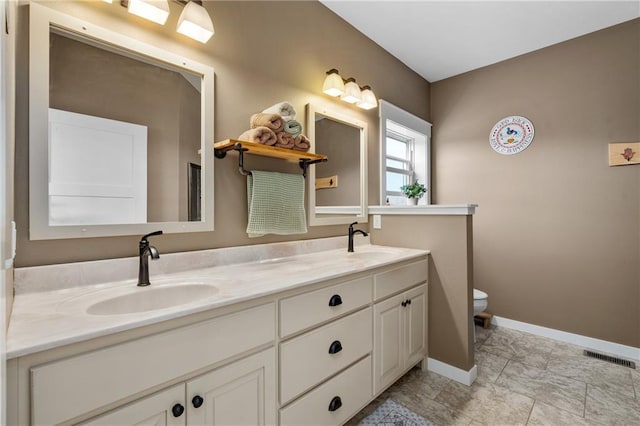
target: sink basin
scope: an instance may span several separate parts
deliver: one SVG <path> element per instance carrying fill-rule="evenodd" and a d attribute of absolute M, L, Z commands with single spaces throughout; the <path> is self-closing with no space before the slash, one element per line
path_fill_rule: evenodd
<path fill-rule="evenodd" d="M 351 253 L 346 256 L 353 258 L 365 260 L 380 260 L 389 258 L 392 254 L 388 252 L 372 251 L 356 251 Z"/>
<path fill-rule="evenodd" d="M 280 258 L 275 258 L 259 260 L 257 263 L 260 264 L 278 264 L 287 263 L 293 261 L 294 259 L 287 257 L 284 257 Z"/>
<path fill-rule="evenodd" d="M 218 288 L 205 284 L 182 284 L 184 285 L 136 288 L 134 292 L 110 298 L 90 305 L 87 309 L 87 313 L 91 315 L 115 315 L 139 313 L 163 309 L 177 306 L 208 298 L 218 293 Z"/>

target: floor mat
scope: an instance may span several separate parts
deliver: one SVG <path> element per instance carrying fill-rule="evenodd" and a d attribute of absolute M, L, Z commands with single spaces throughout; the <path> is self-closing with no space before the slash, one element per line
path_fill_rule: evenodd
<path fill-rule="evenodd" d="M 434 426 L 434 424 L 403 406 L 389 399 L 388 399 L 375 410 L 375 411 L 364 419 L 359 425 L 364 426 Z"/>

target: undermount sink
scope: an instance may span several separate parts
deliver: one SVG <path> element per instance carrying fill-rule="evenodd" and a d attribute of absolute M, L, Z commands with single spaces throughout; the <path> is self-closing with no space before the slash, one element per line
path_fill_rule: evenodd
<path fill-rule="evenodd" d="M 384 259 L 390 257 L 391 253 L 382 251 L 357 251 L 357 248 L 356 251 L 348 254 L 347 256 L 353 258 L 367 260 L 375 260 Z"/>
<path fill-rule="evenodd" d="M 168 308 L 177 306 L 208 298 L 220 292 L 215 286 L 204 284 L 184 284 L 180 285 L 153 287 L 138 287 L 135 292 L 113 297 L 90 305 L 87 309 L 87 313 L 91 315 L 118 315 L 125 314 L 140 313 Z"/>

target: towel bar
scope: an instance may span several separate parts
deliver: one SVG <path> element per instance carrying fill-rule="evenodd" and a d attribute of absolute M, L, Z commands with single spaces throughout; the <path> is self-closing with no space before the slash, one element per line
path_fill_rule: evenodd
<path fill-rule="evenodd" d="M 247 176 L 251 174 L 251 171 L 244 169 L 244 152 L 252 154 L 274 158 L 279 158 L 291 161 L 297 161 L 303 172 L 303 175 L 306 179 L 307 170 L 309 165 L 328 161 L 327 156 L 318 154 L 298 151 L 249 142 L 230 139 L 225 141 L 214 143 L 214 153 L 216 158 L 225 158 L 228 151 L 233 150 L 238 151 L 239 155 L 239 164 L 238 169 L 240 174 Z"/>

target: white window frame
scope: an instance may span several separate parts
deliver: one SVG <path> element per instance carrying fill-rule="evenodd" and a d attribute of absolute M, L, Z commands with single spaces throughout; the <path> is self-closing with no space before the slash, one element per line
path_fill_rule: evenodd
<path fill-rule="evenodd" d="M 386 163 L 386 145 L 387 135 L 391 133 L 398 133 L 393 129 L 402 128 L 406 129 L 406 135 L 401 135 L 408 139 L 412 138 L 408 135 L 424 136 L 424 147 L 419 147 L 419 143 L 415 143 L 413 147 L 412 167 L 413 171 L 412 182 L 417 178 L 424 184 L 427 189 L 427 193 L 424 199 L 424 204 L 428 205 L 431 204 L 431 156 L 430 152 L 431 132 L 432 124 L 384 100 L 380 100 L 380 136 L 380 205 L 384 205 L 388 195 L 386 189 L 386 174 L 387 170 Z"/>
<path fill-rule="evenodd" d="M 415 160 L 414 156 L 415 154 L 414 140 L 400 134 L 388 128 L 385 138 L 385 144 L 387 139 L 393 139 L 400 142 L 405 143 L 407 147 L 407 151 L 404 158 L 397 157 L 387 154 L 385 149 L 383 166 L 385 169 L 385 180 L 386 178 L 386 173 L 389 172 L 405 175 L 407 184 L 413 182 L 415 179 L 415 172 L 414 168 Z M 403 169 L 387 166 L 387 160 L 391 160 L 404 163 L 408 166 Z M 401 196 L 403 195 L 401 191 L 388 191 L 386 188 L 386 180 L 384 190 L 385 198 L 391 195 L 394 196 Z"/>

